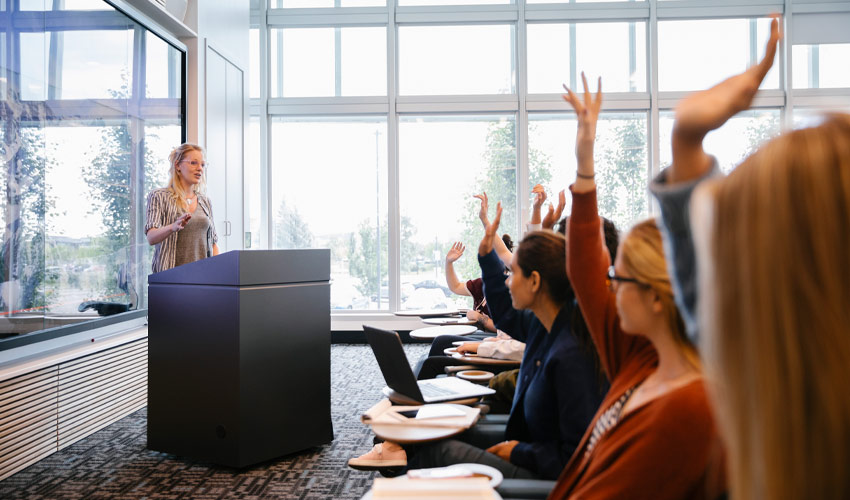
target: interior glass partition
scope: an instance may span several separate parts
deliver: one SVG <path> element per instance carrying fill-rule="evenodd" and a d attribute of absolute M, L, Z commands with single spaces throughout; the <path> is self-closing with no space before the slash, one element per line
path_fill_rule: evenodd
<path fill-rule="evenodd" d="M 185 138 L 185 48 L 173 39 L 166 40 L 103 0 L 23 1 L 9 2 L 0 14 L 0 92 L 0 152 L 2 156 L 0 210 L 3 220 L 0 260 L 0 350 L 39 339 L 36 332 L 77 324 L 117 314 L 143 314 L 152 249 L 143 235 L 146 193 L 165 184 L 168 173 L 167 154 Z"/>

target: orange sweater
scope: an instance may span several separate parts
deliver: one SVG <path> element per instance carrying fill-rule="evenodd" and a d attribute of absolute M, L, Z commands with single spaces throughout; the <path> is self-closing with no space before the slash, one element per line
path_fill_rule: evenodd
<path fill-rule="evenodd" d="M 614 296 L 608 289 L 605 279 L 609 258 L 603 243 L 595 193 L 573 193 L 573 207 L 570 219 L 567 262 L 569 276 L 611 386 L 593 421 L 550 495 L 548 499 L 716 499 L 726 490 L 722 451 L 702 380 L 697 380 L 632 410 L 602 436 L 589 456 L 585 457 L 587 443 L 597 419 L 628 389 L 637 385 L 656 369 L 658 360 L 656 351 L 645 337 L 625 334 L 621 331 Z"/>

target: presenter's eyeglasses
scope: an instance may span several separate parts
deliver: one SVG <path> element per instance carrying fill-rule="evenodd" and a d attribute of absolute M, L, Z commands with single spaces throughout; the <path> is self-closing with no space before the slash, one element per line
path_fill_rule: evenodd
<path fill-rule="evenodd" d="M 181 160 L 181 163 L 187 163 L 194 167 L 198 166 L 199 165 L 204 169 L 208 168 L 209 164 L 206 162 L 199 162 L 195 160 Z"/>

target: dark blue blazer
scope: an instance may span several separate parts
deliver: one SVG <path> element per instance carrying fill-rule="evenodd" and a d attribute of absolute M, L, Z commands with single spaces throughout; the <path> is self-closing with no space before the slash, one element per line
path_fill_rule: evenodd
<path fill-rule="evenodd" d="M 506 440 L 519 440 L 511 455 L 511 463 L 529 470 L 546 479 L 556 479 L 571 457 L 601 403 L 608 386 L 599 372 L 591 355 L 592 345 L 582 348 L 572 333 L 570 322 L 574 309 L 579 307 L 572 301 L 562 308 L 549 333 L 531 311 L 513 309 L 509 290 L 505 282 L 504 266 L 494 251 L 479 259 L 487 302 L 497 328 L 527 344 L 520 368 L 513 404 L 506 429 Z"/>

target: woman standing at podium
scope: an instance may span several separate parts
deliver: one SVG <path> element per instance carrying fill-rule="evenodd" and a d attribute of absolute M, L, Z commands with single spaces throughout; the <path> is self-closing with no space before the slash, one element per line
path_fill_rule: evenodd
<path fill-rule="evenodd" d="M 210 200 L 204 195 L 206 163 L 201 146 L 185 143 L 176 148 L 169 154 L 170 170 L 170 180 L 167 187 L 154 190 L 148 195 L 147 202 L 145 233 L 149 244 L 156 246 L 151 269 L 155 273 L 218 254 L 217 239 Z"/>

